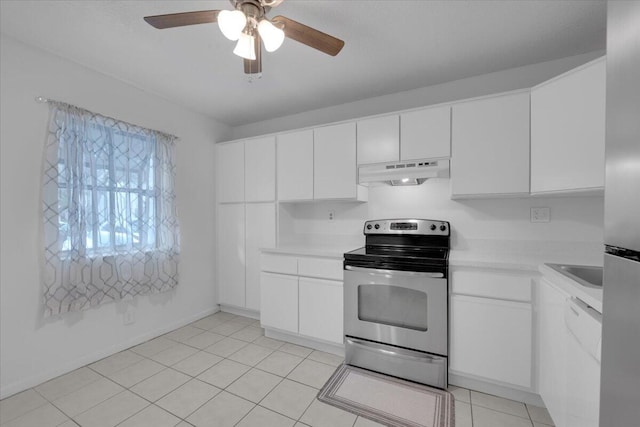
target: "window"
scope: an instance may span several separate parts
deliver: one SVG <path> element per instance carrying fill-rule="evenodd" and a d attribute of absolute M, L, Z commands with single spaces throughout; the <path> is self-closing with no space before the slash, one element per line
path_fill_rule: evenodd
<path fill-rule="evenodd" d="M 82 160 L 83 171 L 90 179 L 83 180 L 76 196 L 85 210 L 86 220 L 86 227 L 80 238 L 88 254 L 112 253 L 134 249 L 151 250 L 156 246 L 156 203 L 155 138 L 119 130 L 110 130 L 104 126 L 93 123 L 88 127 L 88 136 L 92 148 Z M 62 251 L 69 251 L 71 247 L 71 236 L 69 232 L 69 207 L 75 190 L 70 187 L 68 174 L 72 173 L 66 156 L 59 156 L 58 175 L 59 232 L 61 237 Z M 65 141 L 60 146 L 64 149 Z"/>
<path fill-rule="evenodd" d="M 175 203 L 174 180 L 175 175 L 174 150 L 175 137 L 126 123 L 62 103 L 50 102 L 51 114 L 45 149 L 45 160 L 43 180 L 44 272 L 45 315 L 81 310 L 107 302 L 143 294 L 163 292 L 174 288 L 178 282 L 179 234 Z"/>

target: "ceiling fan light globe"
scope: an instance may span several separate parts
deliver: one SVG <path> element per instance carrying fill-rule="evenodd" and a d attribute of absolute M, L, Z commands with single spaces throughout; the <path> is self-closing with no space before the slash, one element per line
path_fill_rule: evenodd
<path fill-rule="evenodd" d="M 247 23 L 247 19 L 243 12 L 239 10 L 235 10 L 231 11 L 227 10 L 223 10 L 219 12 L 217 20 L 219 28 L 225 37 L 233 41 L 238 40 Z"/>
<path fill-rule="evenodd" d="M 238 41 L 235 48 L 234 47 L 233 53 L 245 59 L 252 60 L 256 60 L 255 47 L 255 37 L 246 33 L 242 32 L 239 37 Z"/>
<path fill-rule="evenodd" d="M 285 36 L 284 31 L 274 25 L 267 19 L 262 19 L 258 25 L 258 31 L 261 37 L 264 44 L 265 48 L 268 52 L 273 52 L 279 48 L 282 44 L 284 40 Z"/>

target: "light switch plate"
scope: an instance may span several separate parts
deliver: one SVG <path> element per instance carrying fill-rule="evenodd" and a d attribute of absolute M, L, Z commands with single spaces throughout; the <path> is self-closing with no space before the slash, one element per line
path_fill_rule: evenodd
<path fill-rule="evenodd" d="M 530 221 L 533 223 L 543 223 L 550 222 L 550 208 L 546 207 L 531 207 L 530 214 Z"/>

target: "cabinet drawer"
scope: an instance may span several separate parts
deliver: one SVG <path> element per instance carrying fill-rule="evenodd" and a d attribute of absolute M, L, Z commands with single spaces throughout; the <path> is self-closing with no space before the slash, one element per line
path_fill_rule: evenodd
<path fill-rule="evenodd" d="M 471 269 L 454 269 L 451 276 L 452 288 L 452 293 L 458 294 L 527 302 L 531 301 L 531 283 L 532 277 L 528 275 L 496 270 L 491 272 Z"/>
<path fill-rule="evenodd" d="M 342 260 L 336 259 L 310 258 L 298 258 L 298 273 L 300 276 L 315 277 L 323 278 L 341 281 L 343 280 L 343 265 Z"/>
<path fill-rule="evenodd" d="M 292 256 L 262 254 L 260 260 L 260 267 L 262 271 L 272 272 L 277 273 L 290 274 L 294 275 L 298 273 L 298 265 L 297 258 Z"/>

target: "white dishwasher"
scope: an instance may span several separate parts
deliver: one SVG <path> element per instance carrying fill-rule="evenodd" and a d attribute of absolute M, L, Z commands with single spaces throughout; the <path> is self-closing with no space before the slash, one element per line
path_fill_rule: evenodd
<path fill-rule="evenodd" d="M 568 330 L 566 348 L 566 360 L 567 427 L 599 427 L 600 365 L 602 325 L 602 314 L 575 297 L 566 300 L 564 317 L 566 326 Z"/>

